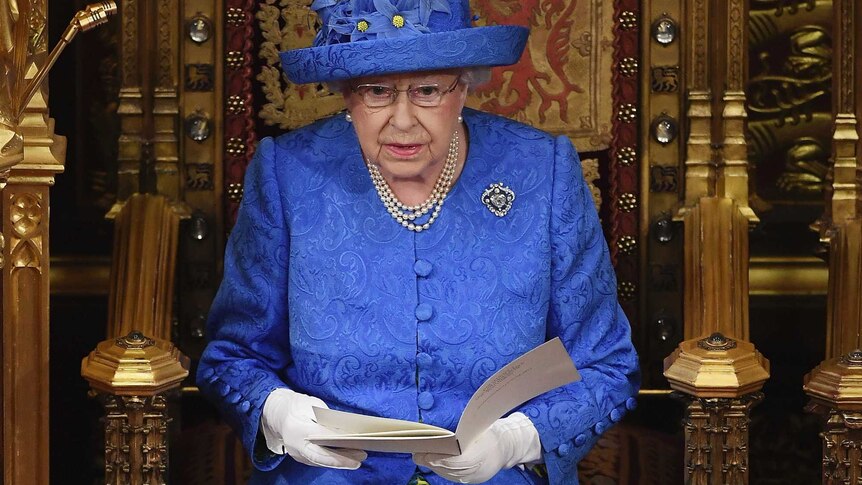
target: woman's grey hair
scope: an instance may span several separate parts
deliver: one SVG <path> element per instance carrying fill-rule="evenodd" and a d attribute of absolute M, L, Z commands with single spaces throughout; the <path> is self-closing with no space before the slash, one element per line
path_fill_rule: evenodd
<path fill-rule="evenodd" d="M 462 83 L 466 84 L 470 93 L 478 87 L 485 84 L 491 80 L 491 71 L 489 67 L 483 67 L 476 67 L 466 68 L 462 73 L 460 77 Z"/>
<path fill-rule="evenodd" d="M 460 83 L 467 86 L 470 93 L 476 88 L 490 81 L 491 75 L 491 71 L 489 67 L 473 67 L 465 68 L 460 75 Z M 341 80 L 337 81 L 332 81 L 325 83 L 324 87 L 334 94 L 339 94 L 350 87 L 350 80 Z"/>

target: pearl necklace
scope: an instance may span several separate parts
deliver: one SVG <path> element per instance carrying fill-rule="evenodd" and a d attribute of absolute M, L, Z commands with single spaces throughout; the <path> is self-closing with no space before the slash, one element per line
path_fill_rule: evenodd
<path fill-rule="evenodd" d="M 407 229 L 418 233 L 429 228 L 439 215 L 444 201 L 449 192 L 456 168 L 459 152 L 459 142 L 458 131 L 456 130 L 450 143 L 447 157 L 441 172 L 428 199 L 418 205 L 408 206 L 399 201 L 389 185 L 381 174 L 379 166 L 368 160 L 367 164 L 372 181 L 382 202 L 393 219 Z M 429 212 L 432 211 L 429 219 L 424 223 L 420 224 L 414 222 Z"/>

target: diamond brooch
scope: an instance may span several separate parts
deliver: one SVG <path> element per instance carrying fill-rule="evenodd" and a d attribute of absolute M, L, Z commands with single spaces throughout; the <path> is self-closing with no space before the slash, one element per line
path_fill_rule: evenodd
<path fill-rule="evenodd" d="M 515 193 L 501 182 L 497 182 L 490 185 L 482 194 L 482 201 L 487 208 L 494 214 L 499 217 L 505 216 L 510 209 L 515 198 Z"/>

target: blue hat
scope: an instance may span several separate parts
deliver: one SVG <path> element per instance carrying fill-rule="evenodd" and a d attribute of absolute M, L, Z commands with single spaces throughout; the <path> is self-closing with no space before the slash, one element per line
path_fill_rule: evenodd
<path fill-rule="evenodd" d="M 527 39 L 528 29 L 518 26 L 470 27 L 469 0 L 315 0 L 311 6 L 317 13 L 322 24 L 312 47 L 281 52 L 282 69 L 293 83 L 328 82 L 373 75 L 455 68 L 514 64 L 519 60 Z"/>

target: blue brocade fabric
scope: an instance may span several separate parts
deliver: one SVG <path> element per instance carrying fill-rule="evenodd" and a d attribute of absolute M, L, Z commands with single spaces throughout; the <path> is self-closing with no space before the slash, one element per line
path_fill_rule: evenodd
<path fill-rule="evenodd" d="M 281 386 L 321 398 L 333 409 L 424 422 L 454 430 L 470 396 L 486 378 L 513 359 L 556 335 L 562 339 L 583 379 L 538 397 L 517 408 L 532 420 L 540 436 L 549 478 L 541 478 L 518 467 L 500 472 L 490 484 L 577 484 L 576 465 L 602 433 L 633 407 L 640 379 L 628 322 L 616 300 L 615 277 L 591 195 L 582 176 L 579 159 L 567 137 L 555 138 L 522 124 L 472 110 L 463 111 L 470 142 L 467 161 L 436 222 L 426 231 L 416 234 L 401 227 L 387 213 L 370 180 L 353 127 L 339 115 L 273 139 L 263 139 L 248 170 L 239 217 L 226 249 L 224 279 L 212 307 L 208 327 L 209 342 L 196 375 L 201 388 L 235 427 L 248 451 L 254 448 L 263 404 L 270 391 Z M 360 469 L 353 471 L 308 467 L 288 457 L 272 455 L 257 460 L 252 484 L 406 484 L 417 470 L 409 454 L 371 453 Z M 484 189 L 500 181 L 517 195 L 507 216 L 497 217 L 480 201 Z M 419 469 L 431 485 L 451 483 L 426 470 Z"/>
<path fill-rule="evenodd" d="M 464 29 L 453 32 L 445 32 L 422 34 L 411 37 L 387 38 L 298 49 L 280 53 L 281 67 L 293 83 L 329 82 L 374 75 L 484 66 L 512 65 L 519 60 L 527 40 L 528 29 L 517 26 L 489 26 Z"/>

